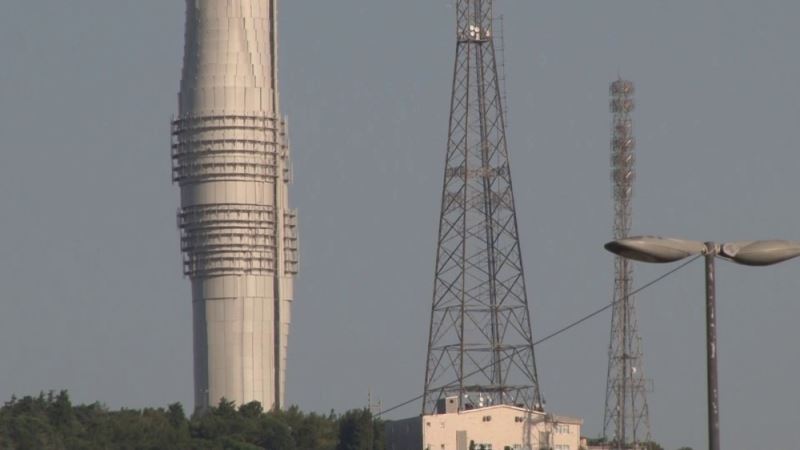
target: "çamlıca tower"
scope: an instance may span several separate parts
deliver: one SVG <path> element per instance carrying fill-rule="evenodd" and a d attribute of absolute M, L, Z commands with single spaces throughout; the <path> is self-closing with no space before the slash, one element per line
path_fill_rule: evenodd
<path fill-rule="evenodd" d="M 178 215 L 185 274 L 191 279 L 194 332 L 195 409 L 202 410 L 217 404 L 222 397 L 239 405 L 258 400 L 266 409 L 284 405 L 285 365 L 294 277 L 297 272 L 297 239 L 296 212 L 288 207 L 287 187 L 291 176 L 285 121 L 280 118 L 277 83 L 277 0 L 186 0 L 185 54 L 179 98 L 179 114 L 172 126 L 173 180 L 181 186 L 181 204 Z"/>

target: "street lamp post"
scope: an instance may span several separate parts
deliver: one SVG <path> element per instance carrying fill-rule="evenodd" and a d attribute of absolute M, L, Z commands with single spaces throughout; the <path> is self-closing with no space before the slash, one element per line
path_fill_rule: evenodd
<path fill-rule="evenodd" d="M 719 256 L 739 264 L 754 266 L 767 266 L 800 256 L 800 242 L 777 240 L 731 242 L 720 245 L 713 242 L 701 242 L 653 236 L 641 236 L 621 239 L 605 244 L 607 250 L 624 258 L 651 263 L 665 263 L 677 261 L 693 255 L 703 254 L 705 258 L 706 325 L 708 428 L 709 450 L 720 450 L 719 427 L 718 378 L 716 322 L 715 275 L 715 258 Z"/>
<path fill-rule="evenodd" d="M 705 269 L 706 307 L 706 342 L 707 364 L 707 394 L 709 450 L 720 450 L 719 435 L 719 412 L 718 379 L 717 345 L 716 322 L 716 292 L 715 258 L 719 250 L 717 245 L 711 242 L 704 243 Z"/>

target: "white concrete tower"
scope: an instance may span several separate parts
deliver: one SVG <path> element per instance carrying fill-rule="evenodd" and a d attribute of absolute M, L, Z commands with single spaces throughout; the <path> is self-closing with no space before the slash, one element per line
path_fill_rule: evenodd
<path fill-rule="evenodd" d="M 266 409 L 284 404 L 286 352 L 294 278 L 297 271 L 297 239 L 296 212 L 288 207 L 287 189 L 291 174 L 285 122 L 279 115 L 277 80 L 277 0 L 186 0 L 186 24 L 184 64 L 179 99 L 179 115 L 172 125 L 173 180 L 181 187 L 181 205 L 178 215 L 185 274 L 191 279 L 194 326 L 195 409 L 202 410 L 217 404 L 222 397 L 240 404 L 258 400 Z"/>

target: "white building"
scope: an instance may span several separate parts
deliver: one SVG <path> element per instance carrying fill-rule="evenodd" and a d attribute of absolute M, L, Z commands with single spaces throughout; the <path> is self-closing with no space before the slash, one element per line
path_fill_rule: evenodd
<path fill-rule="evenodd" d="M 427 415 L 402 420 L 386 422 L 386 432 L 387 450 L 469 450 L 473 442 L 475 450 L 546 450 L 580 450 L 582 419 L 560 416 L 508 405 L 496 405 L 458 412 L 454 407 L 439 414 Z"/>

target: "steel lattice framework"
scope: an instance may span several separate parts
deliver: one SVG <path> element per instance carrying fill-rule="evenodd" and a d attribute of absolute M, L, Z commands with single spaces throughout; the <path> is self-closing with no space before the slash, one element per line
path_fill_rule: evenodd
<path fill-rule="evenodd" d="M 457 0 L 457 43 L 441 210 L 423 406 L 423 414 L 436 413 L 438 404 L 446 398 L 457 397 L 459 410 L 494 404 L 510 404 L 541 410 L 541 399 L 535 362 L 530 319 L 509 165 L 502 99 L 492 30 L 493 13 L 491 0 Z"/>
<path fill-rule="evenodd" d="M 628 259 L 616 257 L 615 264 L 614 306 L 612 310 L 612 318 L 604 422 L 604 435 L 612 445 L 611 449 L 640 449 L 642 443 L 650 440 L 649 412 L 646 395 L 648 382 L 642 369 L 642 353 L 634 298 L 630 294 L 632 290 L 632 268 Z M 620 239 L 628 236 L 631 226 L 631 205 L 633 181 L 635 177 L 633 152 L 635 147 L 630 114 L 634 108 L 633 94 L 634 86 L 632 82 L 619 79 L 610 85 L 611 100 L 610 105 L 613 116 L 611 146 L 611 155 L 613 195 L 615 205 L 614 228 L 614 239 Z"/>

